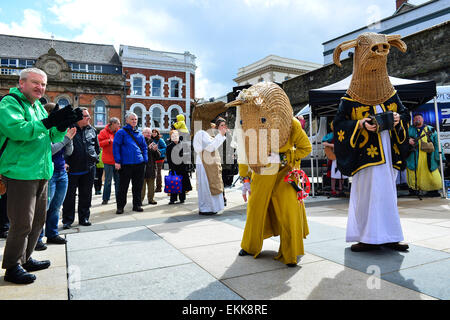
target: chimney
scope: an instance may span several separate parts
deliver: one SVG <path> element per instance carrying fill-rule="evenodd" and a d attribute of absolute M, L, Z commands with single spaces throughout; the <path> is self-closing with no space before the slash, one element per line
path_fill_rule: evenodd
<path fill-rule="evenodd" d="M 408 0 L 396 0 L 396 10 L 398 10 L 403 4 L 408 2 Z"/>

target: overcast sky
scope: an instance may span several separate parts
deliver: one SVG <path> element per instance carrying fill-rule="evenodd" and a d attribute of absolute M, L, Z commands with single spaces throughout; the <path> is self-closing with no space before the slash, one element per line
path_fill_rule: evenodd
<path fill-rule="evenodd" d="M 53 34 L 56 40 L 65 40 L 115 45 L 117 52 L 120 44 L 146 47 L 151 49 L 184 53 L 187 50 L 197 57 L 196 84 L 196 96 L 205 98 L 216 97 L 226 94 L 235 84 L 232 79 L 236 77 L 239 68 L 250 64 L 271 54 L 323 64 L 323 42 L 392 15 L 395 10 L 395 0 L 175 0 L 43 0 L 39 1 L 31 0 L 12 1 L 0 0 L 0 33 L 23 36 L 49 38 Z M 409 3 L 420 4 L 427 0 L 410 0 Z"/>

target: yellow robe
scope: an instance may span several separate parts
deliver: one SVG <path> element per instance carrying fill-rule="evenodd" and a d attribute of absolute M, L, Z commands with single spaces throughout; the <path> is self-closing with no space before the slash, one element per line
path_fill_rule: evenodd
<path fill-rule="evenodd" d="M 284 181 L 284 177 L 295 165 L 299 165 L 301 159 L 307 156 L 312 150 L 311 144 L 299 121 L 293 118 L 292 130 L 288 142 L 278 152 L 287 154 L 289 165 L 279 169 L 278 174 L 268 175 L 261 175 L 250 172 L 247 165 L 239 165 L 240 176 L 251 176 L 251 194 L 248 201 L 247 210 L 247 218 L 241 245 L 242 249 L 251 254 L 256 258 L 262 250 L 263 240 L 270 237 L 280 235 L 280 244 L 278 255 L 274 258 L 286 264 L 296 264 L 298 255 L 304 255 L 303 239 L 309 234 L 304 203 L 298 203 L 296 191 L 290 184 Z"/>

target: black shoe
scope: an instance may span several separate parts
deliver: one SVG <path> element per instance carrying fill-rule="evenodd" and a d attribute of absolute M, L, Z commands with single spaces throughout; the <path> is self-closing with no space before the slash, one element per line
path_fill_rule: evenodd
<path fill-rule="evenodd" d="M 199 215 L 213 215 L 217 214 L 217 212 L 199 212 Z"/>
<path fill-rule="evenodd" d="M 185 202 L 185 200 L 180 200 L 179 203 L 181 204 Z"/>
<path fill-rule="evenodd" d="M 89 220 L 83 220 L 85 221 L 81 221 L 80 220 L 79 225 L 86 226 L 91 226 L 91 222 L 87 221 Z"/>
<path fill-rule="evenodd" d="M 47 269 L 50 265 L 51 264 L 49 260 L 45 260 L 41 261 L 36 260 L 30 257 L 28 261 L 24 264 L 21 266 L 28 272 L 37 271 L 45 269 Z"/>
<path fill-rule="evenodd" d="M 393 250 L 400 251 L 407 251 L 409 249 L 409 245 L 404 243 L 399 242 L 396 242 L 392 243 L 386 243 L 381 246 L 387 247 Z"/>
<path fill-rule="evenodd" d="M 138 212 L 142 212 L 145 210 L 141 207 L 133 207 L 132 211 Z"/>
<path fill-rule="evenodd" d="M 379 245 L 369 244 L 358 242 L 360 243 L 355 244 L 351 246 L 351 251 L 358 252 L 364 252 L 369 251 L 380 250 L 380 246 Z"/>
<path fill-rule="evenodd" d="M 7 231 L 0 232 L 0 238 L 2 238 L 6 239 L 8 235 L 8 231 L 6 230 Z"/>
<path fill-rule="evenodd" d="M 20 265 L 16 265 L 15 267 L 7 269 L 5 273 L 4 280 L 10 282 L 17 284 L 28 284 L 33 283 L 36 278 L 36 276 L 32 274 L 26 272 Z"/>
<path fill-rule="evenodd" d="M 298 265 L 293 263 L 291 264 L 287 264 L 288 267 L 295 267 Z"/>
<path fill-rule="evenodd" d="M 108 200 L 103 200 L 102 203 L 102 205 L 104 205 L 108 204 Z"/>
<path fill-rule="evenodd" d="M 224 198 L 224 206 L 227 206 L 227 200 L 228 199 Z"/>
<path fill-rule="evenodd" d="M 240 256 L 242 256 L 251 255 L 243 249 L 242 248 L 238 254 Z"/>
<path fill-rule="evenodd" d="M 101 195 L 101 191 L 95 191 L 95 195 Z"/>
<path fill-rule="evenodd" d="M 35 250 L 38 251 L 42 251 L 47 249 L 47 247 L 42 241 L 38 241 L 35 247 Z"/>
<path fill-rule="evenodd" d="M 116 210 L 116 214 L 123 214 L 124 213 L 124 209 L 123 208 L 119 208 Z"/>
<path fill-rule="evenodd" d="M 172 201 L 171 201 L 167 204 L 172 205 L 176 203 Z"/>
<path fill-rule="evenodd" d="M 153 200 L 154 201 L 149 201 L 148 204 L 152 205 L 156 205 L 157 203 L 157 202 Z"/>
<path fill-rule="evenodd" d="M 47 238 L 47 245 L 48 243 L 59 244 L 66 244 L 67 242 L 67 240 L 62 237 L 58 235 L 56 236 L 51 238 Z"/>
<path fill-rule="evenodd" d="M 63 229 L 68 230 L 66 229 L 71 229 L 71 224 L 63 224 Z"/>
<path fill-rule="evenodd" d="M 157 193 L 162 192 L 162 189 L 160 188 L 158 188 L 153 192 Z"/>

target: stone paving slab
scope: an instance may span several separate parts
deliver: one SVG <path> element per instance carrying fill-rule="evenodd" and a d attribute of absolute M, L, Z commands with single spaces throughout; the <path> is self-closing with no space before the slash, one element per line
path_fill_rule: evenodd
<path fill-rule="evenodd" d="M 397 272 L 389 273 L 382 276 L 383 279 L 390 281 L 411 289 L 421 292 L 439 299 L 450 300 L 450 258 L 445 260 L 430 263 L 400 270 Z"/>
<path fill-rule="evenodd" d="M 218 279 L 226 279 L 266 271 L 286 268 L 285 265 L 274 259 L 277 254 L 279 246 L 279 242 L 269 239 L 264 241 L 262 250 L 256 259 L 251 256 L 237 256 L 240 249 L 240 241 L 229 242 L 212 245 L 205 247 L 202 246 L 193 248 L 181 249 L 182 252 L 200 266 Z M 308 263 L 323 259 L 306 253 L 306 255 L 301 257 L 300 264 Z"/>
<path fill-rule="evenodd" d="M 272 299 L 295 300 L 317 299 L 330 300 L 392 300 L 403 299 L 412 300 L 433 298 L 420 293 L 380 279 L 372 285 L 372 280 L 369 275 L 330 261 L 324 260 L 306 264 L 295 268 L 285 268 L 222 280 L 225 284 L 246 299 L 254 299 L 263 300 Z"/>
<path fill-rule="evenodd" d="M 233 241 L 237 241 L 242 239 L 243 230 L 241 229 L 222 222 L 209 221 L 207 225 L 197 225 L 199 221 L 192 221 L 192 227 L 186 228 L 188 227 L 173 228 L 173 224 L 169 225 L 169 229 L 165 226 L 148 226 L 152 230 L 175 247 L 179 249 L 201 246 L 206 246 L 214 244 Z"/>
<path fill-rule="evenodd" d="M 71 299 L 74 300 L 242 300 L 241 297 L 194 263 L 189 263 L 182 265 L 170 266 L 166 268 L 160 268 L 96 279 L 74 283 L 74 289 L 70 291 Z"/>

